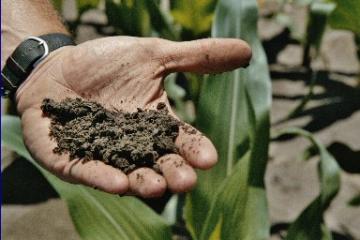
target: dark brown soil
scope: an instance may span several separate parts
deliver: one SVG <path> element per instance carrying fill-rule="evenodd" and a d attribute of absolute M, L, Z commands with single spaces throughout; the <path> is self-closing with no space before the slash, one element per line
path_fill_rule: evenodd
<path fill-rule="evenodd" d="M 53 151 L 58 154 L 69 153 L 71 159 L 77 158 L 87 160 L 100 160 L 122 170 L 123 172 L 127 173 L 139 167 L 150 167 L 159 171 L 156 161 L 159 157 L 169 153 L 177 153 L 177 149 L 174 142 L 178 135 L 180 122 L 170 116 L 164 103 L 159 103 L 156 110 L 144 110 L 140 109 L 132 113 L 106 109 L 98 103 L 86 101 L 79 98 L 73 99 L 68 98 L 60 102 L 56 102 L 51 99 L 44 99 L 41 108 L 45 116 L 52 119 L 50 129 L 50 136 L 57 141 L 58 146 Z"/>

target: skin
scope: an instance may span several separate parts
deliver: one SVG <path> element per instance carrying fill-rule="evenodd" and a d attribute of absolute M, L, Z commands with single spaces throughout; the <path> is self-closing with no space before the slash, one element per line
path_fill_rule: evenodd
<path fill-rule="evenodd" d="M 101 103 L 106 107 L 113 107 L 127 111 L 133 111 L 138 108 L 154 109 L 159 102 L 165 102 L 174 118 L 163 84 L 163 79 L 171 72 L 218 73 L 248 65 L 251 58 L 251 50 L 245 42 L 237 39 L 208 39 L 186 42 L 174 42 L 157 38 L 111 37 L 89 41 L 76 46 L 63 47 L 53 52 L 37 66 L 25 82 L 21 85 L 16 94 L 16 105 L 21 118 L 25 144 L 33 157 L 46 169 L 65 181 L 95 187 L 109 193 L 138 195 L 145 198 L 161 196 L 167 188 L 174 192 L 183 192 L 191 190 L 195 186 L 197 177 L 194 169 L 210 169 L 217 161 L 217 152 L 211 141 L 200 133 L 190 134 L 181 129 L 176 142 L 180 155 L 170 154 L 162 157 L 158 160 L 163 176 L 148 168 L 140 168 L 127 175 L 116 169 L 99 161 L 89 161 L 85 163 L 80 160 L 70 161 L 67 155 L 56 155 L 52 151 L 56 144 L 49 136 L 50 119 L 43 117 L 40 108 L 43 98 L 52 98 L 58 101 L 68 97 L 72 98 L 79 97 Z M 22 40 L 30 36 L 59 32 L 68 34 L 48 0 L 3 0 L 2 5 L 3 10 L 2 29 L 3 44 L 2 49 L 2 68 L 5 60 Z"/>

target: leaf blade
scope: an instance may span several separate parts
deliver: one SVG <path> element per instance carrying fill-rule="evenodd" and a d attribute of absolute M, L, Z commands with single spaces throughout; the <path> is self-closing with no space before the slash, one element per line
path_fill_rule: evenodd
<path fill-rule="evenodd" d="M 250 44 L 253 51 L 253 59 L 248 68 L 207 78 L 203 83 L 198 109 L 198 126 L 205 134 L 211 138 L 218 150 L 219 162 L 213 169 L 204 173 L 199 173 L 199 182 L 197 187 L 188 198 L 185 212 L 195 239 L 208 239 L 219 222 L 219 219 L 224 219 L 220 228 L 221 239 L 267 239 L 269 232 L 269 226 L 266 199 L 263 179 L 266 166 L 269 138 L 269 108 L 271 104 L 271 94 L 270 81 L 265 54 L 257 35 L 257 8 L 256 1 L 250 0 L 223 0 L 218 2 L 212 32 L 212 37 L 229 37 L 242 38 Z"/>
<path fill-rule="evenodd" d="M 210 30 L 213 17 L 213 14 L 217 0 L 178 0 L 176 1 L 171 1 L 171 13 L 175 21 L 181 25 L 185 30 L 191 32 L 193 37 L 198 36 Z"/>
<path fill-rule="evenodd" d="M 327 151 L 326 147 L 319 142 L 311 133 L 301 129 L 295 128 L 291 128 L 281 131 L 279 135 L 284 134 L 298 135 L 307 138 L 318 150 L 320 157 L 318 172 L 320 183 L 320 194 L 312 202 L 309 206 L 304 209 L 303 211 L 291 225 L 288 231 L 286 238 L 288 240 L 301 240 L 324 239 L 332 239 L 329 235 L 329 231 L 324 223 L 323 216 L 324 213 L 340 189 L 340 168 L 333 156 Z"/>
<path fill-rule="evenodd" d="M 349 0 L 345 1 L 341 0 L 331 0 L 337 4 L 336 8 L 332 14 L 331 13 L 329 21 L 331 26 L 332 27 L 336 29 L 344 29 L 349 30 L 357 34 L 358 35 L 360 35 L 360 2 L 357 0 Z"/>

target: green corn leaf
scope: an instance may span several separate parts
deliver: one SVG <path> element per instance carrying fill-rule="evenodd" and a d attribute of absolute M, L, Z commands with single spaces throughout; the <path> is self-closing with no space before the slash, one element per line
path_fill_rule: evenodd
<path fill-rule="evenodd" d="M 59 194 L 67 203 L 70 214 L 77 230 L 82 239 L 91 240 L 117 239 L 126 240 L 130 240 L 139 239 L 144 240 L 171 239 L 171 234 L 169 226 L 165 223 L 163 219 L 140 201 L 133 197 L 120 197 L 102 192 L 83 186 L 70 184 L 62 181 L 39 166 L 31 157 L 23 144 L 20 122 L 19 118 L 11 116 L 2 116 L 2 144 L 13 150 L 33 163 L 42 173 Z"/>
<path fill-rule="evenodd" d="M 329 23 L 330 21 L 330 26 L 336 29 L 343 29 L 351 31 L 355 34 L 355 41 L 357 48 L 357 55 L 360 60 L 360 1 L 356 0 L 330 0 L 336 4 L 336 8 L 330 16 Z"/>
<path fill-rule="evenodd" d="M 99 4 L 100 0 L 78 0 L 76 1 L 79 14 L 80 15 L 86 11 L 93 8 L 97 8 Z"/>
<path fill-rule="evenodd" d="M 52 3 L 55 9 L 60 13 L 62 9 L 62 5 L 63 1 L 61 0 L 52 0 Z"/>
<path fill-rule="evenodd" d="M 197 125 L 214 143 L 219 153 L 219 163 L 211 170 L 204 172 L 199 172 L 198 184 L 192 193 L 188 195 L 185 213 L 188 228 L 195 239 L 207 239 L 218 236 L 222 239 L 268 239 L 269 223 L 264 184 L 263 180 L 268 156 L 269 132 L 269 110 L 271 103 L 271 92 L 270 79 L 265 55 L 257 34 L 257 6 L 256 0 L 220 0 L 217 7 L 212 32 L 212 37 L 229 37 L 242 38 L 250 44 L 253 52 L 253 58 L 248 68 L 210 77 L 204 80 L 199 100 Z"/>
<path fill-rule="evenodd" d="M 285 2 L 299 4 L 297 5 L 303 6 L 307 6 L 311 4 L 314 0 L 285 0 Z"/>
<path fill-rule="evenodd" d="M 157 32 L 158 32 L 161 37 L 172 40 L 177 40 L 178 38 L 178 34 L 175 30 L 170 21 L 167 15 L 161 10 L 159 6 L 155 1 L 151 0 L 152 1 L 145 1 L 148 12 L 150 16 L 152 28 Z"/>
<path fill-rule="evenodd" d="M 162 37 L 167 39 L 174 40 L 178 39 L 178 34 L 174 28 L 166 13 L 161 10 L 157 2 L 152 0 L 128 0 L 122 1 L 106 0 L 105 4 L 106 8 L 106 12 L 110 24 L 123 34 L 134 36 L 150 36 L 153 29 Z"/>
<path fill-rule="evenodd" d="M 329 15 L 332 13 L 335 7 L 335 4 L 327 1 L 328 0 L 312 0 L 312 1 L 309 7 L 310 12 L 309 13 L 309 18 L 307 24 L 306 35 L 304 41 L 303 63 L 303 67 L 310 68 L 311 58 L 311 48 L 315 48 L 315 54 L 318 54 L 322 40 L 327 24 Z M 303 102 L 298 106 L 300 108 L 296 110 L 301 110 Z M 311 89 L 307 97 L 311 97 Z M 307 100 L 305 100 L 304 102 L 305 104 Z"/>
<path fill-rule="evenodd" d="M 175 109 L 174 109 L 177 116 L 182 120 L 189 123 L 194 121 L 194 118 L 188 113 L 185 99 L 186 93 L 186 92 L 183 88 L 176 84 L 176 80 L 177 74 L 173 73 L 175 74 L 171 74 L 165 79 L 164 83 L 164 87 L 167 93 L 169 98 L 172 100 L 175 105 Z"/>
<path fill-rule="evenodd" d="M 331 15 L 329 20 L 331 27 L 338 29 L 344 29 L 349 30 L 357 34 L 358 35 L 360 35 L 360 1 L 358 0 L 332 0 L 333 3 L 334 1 L 337 5 L 335 10 L 334 11 Z"/>
<path fill-rule="evenodd" d="M 186 91 L 176 83 L 176 79 L 177 75 L 176 73 L 168 75 L 164 82 L 164 87 L 169 97 L 170 98 L 175 101 L 183 99 L 186 95 Z"/>
<path fill-rule="evenodd" d="M 311 133 L 297 128 L 291 128 L 281 132 L 279 135 L 284 134 L 299 135 L 308 139 L 318 151 L 320 156 L 319 169 L 318 167 L 320 182 L 320 193 L 316 199 L 312 201 L 308 207 L 302 212 L 290 227 L 286 239 L 289 240 L 299 240 L 328 239 L 333 239 L 324 223 L 323 218 L 324 213 L 337 193 L 340 187 L 340 169 L 334 157 L 327 151 L 326 147 L 316 140 Z"/>
<path fill-rule="evenodd" d="M 178 23 L 185 29 L 191 32 L 195 36 L 199 35 L 210 30 L 214 11 L 217 0 L 177 0 L 175 1 L 171 1 L 171 13 L 177 23 Z"/>
<path fill-rule="evenodd" d="M 318 51 L 327 25 L 327 21 L 328 17 L 333 11 L 335 8 L 335 4 L 327 1 L 325 0 L 315 0 L 310 6 L 310 14 L 309 19 L 307 25 L 306 42 L 312 46 Z"/>
<path fill-rule="evenodd" d="M 306 94 L 296 106 L 295 108 L 291 110 L 287 116 L 282 121 L 288 120 L 299 115 L 304 110 L 306 106 L 310 101 L 314 94 L 314 89 L 316 85 L 317 80 L 319 77 L 318 71 L 311 71 L 310 82 L 308 89 L 308 91 Z"/>
<path fill-rule="evenodd" d="M 146 9 L 146 0 L 129 0 L 121 1 L 105 0 L 105 9 L 108 20 L 110 24 L 123 34 L 127 35 L 136 36 L 150 36 L 151 32 L 150 18 L 149 14 Z"/>

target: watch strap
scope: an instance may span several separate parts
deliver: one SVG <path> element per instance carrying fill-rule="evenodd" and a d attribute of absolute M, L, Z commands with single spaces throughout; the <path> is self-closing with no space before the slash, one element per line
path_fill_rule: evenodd
<path fill-rule="evenodd" d="M 12 54 L 7 60 L 5 65 L 1 73 L 2 77 L 2 82 L 1 91 L 2 96 L 8 96 L 14 94 L 23 81 L 29 76 L 32 71 L 48 54 L 57 49 L 61 47 L 75 44 L 71 37 L 67 35 L 58 33 L 50 34 L 35 37 L 29 37 L 18 46 Z"/>

